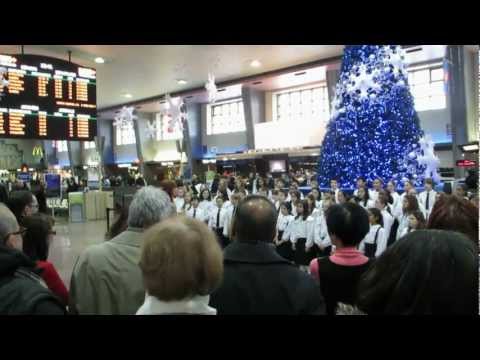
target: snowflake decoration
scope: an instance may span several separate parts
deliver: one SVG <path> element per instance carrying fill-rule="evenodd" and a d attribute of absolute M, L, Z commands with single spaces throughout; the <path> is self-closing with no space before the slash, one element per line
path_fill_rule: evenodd
<path fill-rule="evenodd" d="M 123 107 L 120 112 L 115 118 L 115 120 L 113 124 L 116 128 L 117 127 L 124 129 L 127 129 L 133 126 L 133 121 L 138 117 L 135 115 L 133 115 L 134 107 Z"/>
<path fill-rule="evenodd" d="M 145 130 L 146 137 L 150 139 L 155 139 L 157 132 L 157 122 L 153 121 L 148 121 L 147 124 L 147 126 Z"/>
<path fill-rule="evenodd" d="M 215 82 L 215 78 L 213 74 L 209 73 L 208 75 L 208 79 L 205 85 L 206 91 L 207 89 L 208 99 L 209 103 L 214 103 L 216 100 L 217 92 L 217 88 Z"/>

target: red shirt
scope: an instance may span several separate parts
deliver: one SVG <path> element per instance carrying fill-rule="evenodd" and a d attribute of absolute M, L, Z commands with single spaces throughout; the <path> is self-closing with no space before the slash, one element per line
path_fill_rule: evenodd
<path fill-rule="evenodd" d="M 40 274 L 42 278 L 45 282 L 50 290 L 65 304 L 63 305 L 68 305 L 68 301 L 69 295 L 68 291 L 58 273 L 52 263 L 45 261 L 37 261 L 38 268 L 43 269 L 42 273 Z"/>

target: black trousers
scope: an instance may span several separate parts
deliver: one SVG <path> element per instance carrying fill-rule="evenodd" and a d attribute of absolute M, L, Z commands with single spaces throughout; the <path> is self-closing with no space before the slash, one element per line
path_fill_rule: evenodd
<path fill-rule="evenodd" d="M 219 243 L 223 250 L 229 243 L 229 239 L 223 235 L 223 228 L 218 228 L 214 231 L 216 232 Z"/>

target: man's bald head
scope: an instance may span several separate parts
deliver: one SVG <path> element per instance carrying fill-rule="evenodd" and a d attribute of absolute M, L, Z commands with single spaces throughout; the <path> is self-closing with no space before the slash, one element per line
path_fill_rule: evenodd
<path fill-rule="evenodd" d="M 251 195 L 242 200 L 238 206 L 233 224 L 232 233 L 236 240 L 245 242 L 260 241 L 271 242 L 275 238 L 277 215 L 274 205 L 265 197 L 256 195 Z"/>

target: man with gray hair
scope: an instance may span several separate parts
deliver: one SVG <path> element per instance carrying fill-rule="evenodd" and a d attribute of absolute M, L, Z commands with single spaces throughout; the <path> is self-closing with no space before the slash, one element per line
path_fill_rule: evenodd
<path fill-rule="evenodd" d="M 145 292 L 139 263 L 141 252 L 141 239 L 143 231 L 153 225 L 176 213 L 175 208 L 167 194 L 162 190 L 151 186 L 147 186 L 137 191 L 129 207 L 128 229 L 109 241 L 87 248 L 77 261 L 72 274 L 70 289 L 70 308 L 72 312 L 81 314 L 118 315 L 133 315 L 144 302 Z"/>
<path fill-rule="evenodd" d="M 19 227 L 18 223 L 14 215 L 7 207 L 0 203 L 0 315 L 63 315 L 66 313 L 64 308 L 58 299 L 54 296 L 40 277 L 36 274 L 35 270 L 36 264 L 22 252 L 22 235 L 23 229 Z"/>

